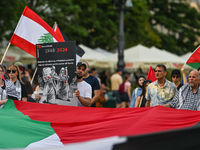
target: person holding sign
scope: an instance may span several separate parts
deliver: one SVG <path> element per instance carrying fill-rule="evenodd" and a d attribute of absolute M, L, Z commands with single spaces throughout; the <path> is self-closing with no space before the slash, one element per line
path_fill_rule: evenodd
<path fill-rule="evenodd" d="M 77 75 L 77 90 L 75 91 L 75 95 L 78 99 L 79 100 L 78 102 L 78 106 L 83 106 L 90 107 L 91 105 L 92 89 L 90 85 L 85 81 L 83 80 L 83 76 L 85 71 L 87 67 L 86 67 L 85 63 L 81 62 L 80 61 L 77 65 L 76 69 Z"/>

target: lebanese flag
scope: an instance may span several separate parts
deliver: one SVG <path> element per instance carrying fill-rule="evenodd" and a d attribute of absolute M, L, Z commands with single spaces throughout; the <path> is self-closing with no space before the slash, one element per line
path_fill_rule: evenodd
<path fill-rule="evenodd" d="M 92 140 L 101 140 L 102 138 L 119 137 L 125 137 L 129 136 L 138 137 L 149 137 L 149 134 L 187 128 L 194 125 L 200 121 L 200 111 L 181 110 L 159 106 L 155 107 L 133 108 L 99 108 L 67 106 L 60 105 L 46 104 L 34 103 L 8 99 L 8 101 L 0 111 L 0 148 L 4 149 L 7 148 L 41 148 L 52 146 L 62 146 L 66 144 L 82 142 L 88 142 Z M 168 138 L 173 139 L 173 137 L 168 136 Z M 100 148 L 102 149 L 102 144 L 100 144 Z M 148 117 L 150 113 L 152 117 Z M 84 149 L 84 145 L 82 145 L 82 149 Z M 168 141 L 166 140 L 165 147 Z"/>
<path fill-rule="evenodd" d="M 29 8 L 26 6 L 20 19 L 16 28 L 10 41 L 10 43 L 18 47 L 27 52 L 35 57 L 36 57 L 36 44 L 45 43 L 62 42 L 52 28 L 41 18 L 34 12 Z"/>
<path fill-rule="evenodd" d="M 145 79 L 150 80 L 153 82 L 157 80 L 155 76 L 155 73 L 152 67 L 150 66 L 147 77 L 147 78 Z"/>
<path fill-rule="evenodd" d="M 64 42 L 65 41 L 70 41 L 66 35 L 61 31 L 57 24 L 56 22 L 53 28 L 56 33 L 58 36 L 60 40 Z M 81 57 L 85 54 L 85 52 L 81 47 L 77 46 L 76 47 L 76 64 L 80 61 Z"/>
<path fill-rule="evenodd" d="M 191 55 L 186 62 L 186 64 L 193 68 L 198 69 L 200 66 L 200 46 L 196 48 L 196 49 Z"/>

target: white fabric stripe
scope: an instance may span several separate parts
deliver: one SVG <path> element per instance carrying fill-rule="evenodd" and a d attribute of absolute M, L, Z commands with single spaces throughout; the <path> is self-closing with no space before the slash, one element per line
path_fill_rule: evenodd
<path fill-rule="evenodd" d="M 127 141 L 127 137 L 122 137 L 115 136 L 111 137 L 105 138 L 93 140 L 85 142 L 75 143 L 71 144 L 67 144 L 61 147 L 60 146 L 58 147 L 49 147 L 43 148 L 45 147 L 39 148 L 41 147 L 33 149 L 36 150 L 112 150 L 114 145 L 117 144 L 125 143 Z"/>
<path fill-rule="evenodd" d="M 45 33 L 49 33 L 46 29 L 36 22 L 30 19 L 25 16 L 22 15 L 16 29 L 14 33 L 24 39 L 35 45 L 41 43 L 38 43 L 38 39 L 40 39 L 44 34 Z M 54 42 L 56 42 L 58 41 L 54 38 L 53 37 Z"/>
<path fill-rule="evenodd" d="M 34 149 L 41 149 L 49 147 L 53 147 L 51 146 L 55 147 L 55 146 L 57 147 L 64 146 L 62 142 L 61 143 L 60 139 L 57 134 L 54 134 L 44 139 L 37 142 L 32 143 L 28 145 L 25 149 L 25 150 Z"/>

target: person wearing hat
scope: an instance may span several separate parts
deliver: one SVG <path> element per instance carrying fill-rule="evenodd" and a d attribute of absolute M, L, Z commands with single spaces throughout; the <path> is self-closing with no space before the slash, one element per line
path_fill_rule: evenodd
<path fill-rule="evenodd" d="M 178 91 L 182 85 L 183 87 L 183 85 L 184 84 L 180 83 L 181 73 L 178 69 L 174 69 L 172 72 L 171 76 L 172 80 L 172 81 L 177 88 Z"/>
<path fill-rule="evenodd" d="M 31 97 L 32 93 L 33 95 L 33 90 L 31 84 L 27 78 L 28 77 L 25 77 L 24 71 L 25 73 L 25 68 L 23 64 L 24 63 L 18 62 L 16 62 L 15 65 L 17 65 L 19 68 L 21 75 L 21 79 L 22 81 L 25 85 L 27 90 L 27 94 Z"/>
<path fill-rule="evenodd" d="M 168 103 L 162 106 L 166 107 L 179 109 L 192 110 L 200 110 L 200 98 L 199 100 L 200 94 L 200 75 L 198 71 L 196 70 L 192 70 L 189 74 L 189 82 L 183 85 L 179 90 L 173 99 L 173 100 Z"/>
<path fill-rule="evenodd" d="M 84 106 L 89 107 L 91 106 L 92 90 L 91 86 L 87 82 L 83 80 L 83 76 L 87 67 L 86 67 L 85 63 L 81 62 L 78 62 L 77 65 L 76 69 L 77 75 L 77 90 L 75 91 L 75 95 L 78 99 L 79 100 L 78 105 L 79 106 Z"/>
<path fill-rule="evenodd" d="M 119 89 L 120 83 L 121 85 L 123 81 L 122 79 L 122 75 L 121 77 L 122 73 L 122 69 L 118 68 L 116 69 L 116 73 L 112 75 L 110 79 L 111 81 L 111 89 L 114 97 L 116 97 L 116 106 L 117 108 L 121 107 L 121 102 Z"/>
<path fill-rule="evenodd" d="M 147 79 L 142 75 L 138 77 L 138 82 L 137 80 L 138 86 L 135 90 L 134 88 L 134 91 L 132 93 L 131 99 L 129 107 L 132 108 L 136 107 L 135 106 L 136 99 L 142 94 L 142 88 L 143 82 Z"/>

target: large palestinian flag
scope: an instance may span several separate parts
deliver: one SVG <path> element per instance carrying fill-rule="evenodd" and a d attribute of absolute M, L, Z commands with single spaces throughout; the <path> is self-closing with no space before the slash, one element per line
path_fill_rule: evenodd
<path fill-rule="evenodd" d="M 124 143 L 110 148 L 116 149 L 129 146 L 133 149 L 137 149 L 141 147 L 146 148 L 151 148 L 156 145 L 160 147 L 169 148 L 170 144 L 174 145 L 177 139 L 177 145 L 195 143 L 197 147 L 200 139 L 196 139 L 196 135 L 199 135 L 200 128 L 189 128 L 198 123 L 200 119 L 200 111 L 179 110 L 171 108 L 160 107 L 136 108 L 92 108 L 44 104 L 35 103 L 18 101 L 9 99 L 2 109 L 0 109 L 0 148 L 37 148 L 35 149 L 53 146 L 61 146 L 65 144 L 83 142 L 87 142 L 93 140 L 99 140 L 103 138 L 116 137 L 114 136 L 123 137 L 129 137 L 126 143 Z M 189 143 L 180 143 L 185 139 L 190 137 Z M 90 145 L 81 145 L 82 147 L 89 146 L 84 149 L 89 149 Z M 100 148 L 104 144 L 100 143 Z"/>

